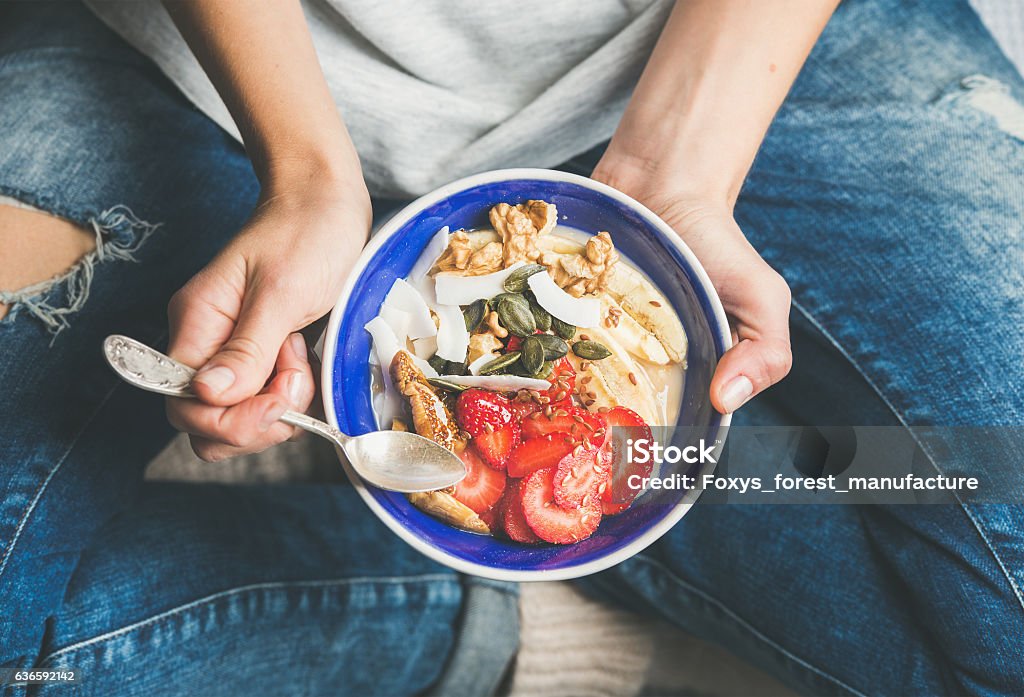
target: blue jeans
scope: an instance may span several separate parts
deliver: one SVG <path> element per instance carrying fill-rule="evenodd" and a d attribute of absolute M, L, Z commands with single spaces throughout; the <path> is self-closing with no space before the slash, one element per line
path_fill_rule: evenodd
<path fill-rule="evenodd" d="M 152 66 L 74 4 L 11 3 L 0 6 L 0 193 L 96 230 L 99 251 L 62 281 L 32 294 L 0 296 L 13 309 L 0 323 L 0 666 L 78 669 L 77 694 L 486 694 L 499 680 L 517 642 L 514 587 L 458 575 L 415 554 L 377 522 L 346 485 L 224 487 L 142 482 L 142 468 L 171 436 L 158 398 L 119 385 L 98 351 L 104 335 L 119 331 L 159 346 L 166 341 L 165 302 L 242 226 L 257 197 L 257 184 L 242 150 L 192 107 Z M 753 242 L 794 288 L 794 373 L 741 411 L 739 424 L 1024 425 L 1024 278 L 1024 146 L 1012 120 L 1024 85 L 963 0 L 850 0 L 839 8 L 769 133 L 738 203 L 737 217 Z M 1024 514 L 1018 505 L 954 506 L 697 506 L 668 536 L 644 553 L 583 583 L 594 592 L 718 642 L 806 693 L 1019 693 L 1023 692 Z M 996 441 L 931 454 L 935 468 L 958 472 L 1024 459 L 1016 443 Z M 594 155 L 566 165 L 585 172 Z"/>

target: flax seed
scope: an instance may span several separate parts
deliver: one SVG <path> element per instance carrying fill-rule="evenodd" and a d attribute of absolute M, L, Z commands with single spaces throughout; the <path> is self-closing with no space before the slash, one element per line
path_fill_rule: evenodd
<path fill-rule="evenodd" d="M 568 415 L 568 411 L 563 409 L 558 409 L 555 411 L 555 415 L 559 417 L 567 416 Z"/>
<path fill-rule="evenodd" d="M 630 381 L 634 386 L 638 384 L 638 381 L 636 375 L 632 372 L 628 373 L 628 377 Z"/>
<path fill-rule="evenodd" d="M 488 433 L 493 433 L 494 429 L 492 425 L 488 423 L 485 423 L 483 427 L 485 432 Z"/>
<path fill-rule="evenodd" d="M 585 391 L 585 396 L 589 399 L 596 399 L 596 392 L 592 391 L 587 391 L 586 393 Z"/>
<path fill-rule="evenodd" d="M 574 457 L 578 456 L 582 451 L 583 450 L 583 446 L 582 445 L 578 445 L 574 448 L 573 453 L 572 453 Z"/>
<path fill-rule="evenodd" d="M 585 375 L 581 380 L 581 385 L 585 385 L 591 381 L 593 376 L 591 375 Z"/>
<path fill-rule="evenodd" d="M 598 413 L 604 414 L 609 412 L 610 410 L 607 406 L 603 406 L 598 409 Z"/>
<path fill-rule="evenodd" d="M 584 406 L 588 407 L 588 408 L 595 404 L 597 400 L 593 399 L 588 399 L 584 401 Z"/>
<path fill-rule="evenodd" d="M 589 335 L 585 334 L 580 334 L 579 339 L 583 341 L 589 341 L 590 339 Z"/>
<path fill-rule="evenodd" d="M 573 420 L 578 423 L 585 423 L 583 417 L 578 414 L 574 414 L 573 416 Z"/>
<path fill-rule="evenodd" d="M 661 303 L 655 300 L 651 300 L 650 299 L 649 304 L 655 307 L 662 307 Z"/>
<path fill-rule="evenodd" d="M 541 412 L 537 411 L 531 413 L 528 417 L 529 419 L 534 420 L 535 420 L 541 416 Z"/>

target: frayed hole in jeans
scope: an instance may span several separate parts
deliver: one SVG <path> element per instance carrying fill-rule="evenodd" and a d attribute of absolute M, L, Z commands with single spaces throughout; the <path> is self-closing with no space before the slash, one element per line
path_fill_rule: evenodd
<path fill-rule="evenodd" d="M 938 99 L 938 104 L 960 105 L 967 106 L 993 119 L 1001 131 L 1019 140 L 1024 140 L 1024 105 L 1012 94 L 1008 85 L 985 75 L 975 74 L 963 78 L 950 85 Z"/>
<path fill-rule="evenodd" d="M 117 205 L 90 219 L 87 224 L 94 237 L 94 247 L 78 259 L 69 269 L 47 279 L 9 291 L 0 289 L 0 305 L 8 305 L 8 312 L 2 321 L 11 323 L 20 313 L 26 313 L 40 322 L 55 336 L 70 325 L 69 318 L 81 309 L 88 299 L 97 264 L 113 261 L 135 261 L 134 255 L 159 225 L 139 219 L 127 205 Z M 9 199 L 3 199 L 0 203 L 20 208 L 36 209 Z"/>

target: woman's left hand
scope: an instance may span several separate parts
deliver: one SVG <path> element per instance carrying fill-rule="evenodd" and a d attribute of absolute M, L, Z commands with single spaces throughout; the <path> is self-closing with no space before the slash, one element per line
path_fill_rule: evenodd
<path fill-rule="evenodd" d="M 168 309 L 170 328 L 169 355 L 199 370 L 192 384 L 199 400 L 167 399 L 167 416 L 174 427 L 189 433 L 194 451 L 205 460 L 212 461 L 265 449 L 295 435 L 294 428 L 278 421 L 285 410 L 306 411 L 315 394 L 315 382 L 302 336 L 296 332 L 330 311 L 367 237 L 370 223 L 370 204 L 361 180 L 345 187 L 307 186 L 268 193 L 244 228 L 221 253 L 174 295 Z"/>

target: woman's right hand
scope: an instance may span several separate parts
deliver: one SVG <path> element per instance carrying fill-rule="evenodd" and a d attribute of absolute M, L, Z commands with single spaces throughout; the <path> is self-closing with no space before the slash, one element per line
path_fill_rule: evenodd
<path fill-rule="evenodd" d="M 649 169 L 631 173 L 630 167 L 617 159 L 614 149 L 610 148 L 593 173 L 593 178 L 613 186 L 643 203 L 666 221 L 693 251 L 707 272 L 721 299 L 730 323 L 734 345 L 719 362 L 710 387 L 711 403 L 722 413 L 731 413 L 757 394 L 786 376 L 792 364 L 788 323 L 791 300 L 790 290 L 785 280 L 764 261 L 742 233 L 724 197 L 694 196 L 673 190 L 672 183 L 682 178 L 653 175 Z"/>

